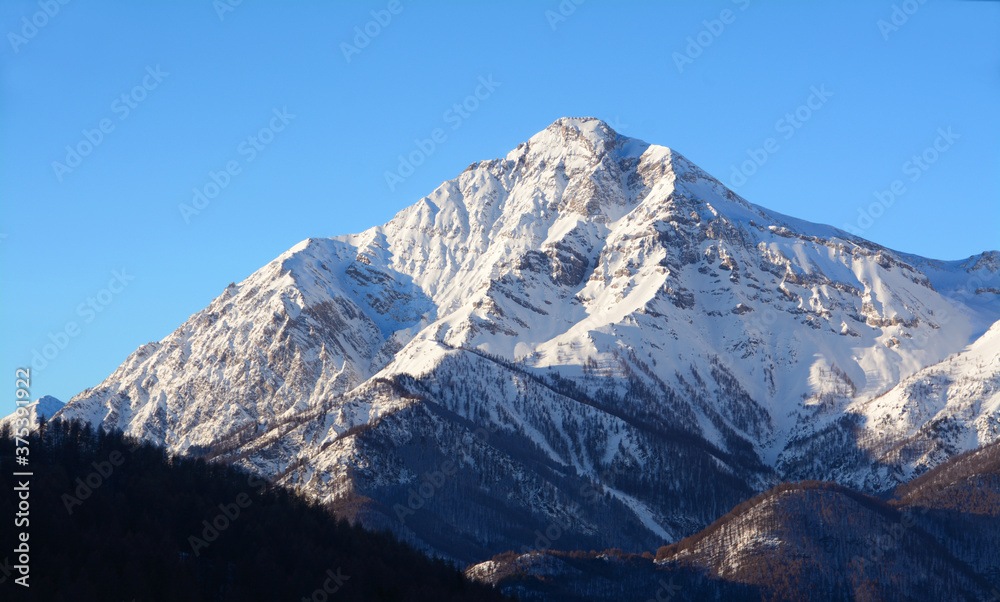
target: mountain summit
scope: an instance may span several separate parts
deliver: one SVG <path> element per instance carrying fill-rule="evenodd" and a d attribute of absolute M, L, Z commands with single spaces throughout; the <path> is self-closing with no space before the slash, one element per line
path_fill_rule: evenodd
<path fill-rule="evenodd" d="M 996 252 L 949 263 L 899 253 L 834 228 L 787 217 L 750 203 L 671 149 L 622 136 L 598 119 L 564 117 L 499 159 L 477 162 L 387 222 L 358 234 L 305 240 L 223 293 L 162 341 L 142 345 L 106 380 L 72 398 L 57 416 L 82 419 L 165 445 L 170 451 L 230 461 L 327 502 L 368 525 L 389 528 L 421 547 L 463 561 L 482 560 L 504 550 L 542 547 L 652 549 L 704 527 L 742 501 L 785 479 L 830 479 L 877 493 L 962 451 L 995 439 L 999 404 L 973 404 L 957 390 L 926 396 L 926 379 L 936 375 L 995 390 L 996 334 L 959 357 L 1000 318 L 1000 278 Z M 904 429 L 886 429 L 886 416 L 902 407 L 909 415 Z M 940 440 L 939 414 L 957 435 Z M 945 361 L 962 368 L 927 370 Z"/>

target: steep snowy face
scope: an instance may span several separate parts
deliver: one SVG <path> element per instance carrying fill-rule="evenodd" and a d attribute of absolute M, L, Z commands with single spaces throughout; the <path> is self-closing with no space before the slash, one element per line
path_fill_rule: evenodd
<path fill-rule="evenodd" d="M 470 299 L 478 299 L 490 283 L 518 266 L 529 253 L 555 255 L 564 240 L 580 239 L 583 244 L 601 236 L 607 230 L 606 224 L 634 206 L 636 193 L 626 185 L 627 170 L 635 165 L 645 145 L 620 137 L 599 121 L 561 120 L 509 154 L 507 158 L 473 164 L 457 179 L 444 183 L 430 195 L 399 214 L 389 223 L 356 236 L 341 238 L 358 246 L 360 252 L 373 262 L 410 275 L 442 311 L 457 307 Z M 571 285 L 580 279 L 581 269 L 573 265 L 556 265 L 558 279 Z M 586 255 L 574 259 L 585 262 Z"/>
<path fill-rule="evenodd" d="M 345 257 L 352 256 L 345 247 L 326 240 L 302 242 L 238 285 L 232 284 L 217 298 L 162 341 L 142 346 L 99 386 L 77 395 L 62 416 L 84 418 L 162 443 L 177 451 L 187 451 L 191 445 L 206 445 L 231 431 L 266 422 L 307 409 L 316 399 L 332 396 L 354 388 L 370 376 L 369 365 L 386 341 L 380 326 L 391 323 L 391 317 L 374 322 L 370 308 L 343 289 Z"/>
<path fill-rule="evenodd" d="M 437 307 L 435 327 L 423 334 L 456 345 L 475 346 L 521 360 L 535 353 L 552 354 L 562 335 L 585 345 L 590 353 L 573 357 L 579 362 L 597 352 L 584 336 L 668 300 L 664 315 L 690 309 L 692 314 L 736 313 L 736 319 L 706 320 L 713 327 L 690 329 L 713 350 L 743 344 L 756 347 L 775 330 L 781 339 L 807 321 L 809 328 L 862 339 L 859 345 L 834 344 L 845 351 L 830 359 L 868 393 L 882 391 L 913 371 L 964 345 L 989 324 L 966 314 L 945 332 L 930 333 L 940 322 L 933 313 L 955 314 L 955 303 L 932 290 L 928 276 L 897 254 L 829 227 L 800 222 L 749 204 L 672 150 L 619 136 L 597 119 L 561 119 L 501 160 L 477 163 L 381 228 L 341 239 L 359 248 L 358 260 L 374 271 L 408 274 Z M 773 375 L 762 373 L 751 380 L 765 399 Z M 871 347 L 877 343 L 895 351 L 873 351 L 858 361 L 850 347 Z M 993 301 L 986 314 L 996 315 L 995 294 L 985 293 Z M 789 399 L 805 391 L 801 377 Z M 955 275 L 957 265 L 933 270 Z M 996 281 L 995 266 L 987 280 Z"/>
<path fill-rule="evenodd" d="M 863 446 L 874 454 L 884 466 L 897 467 L 906 480 L 935 466 L 957 454 L 997 440 L 1000 427 L 1000 322 L 996 322 L 990 330 L 966 349 L 907 378 L 883 395 L 853 404 L 847 411 L 863 416 L 866 436 Z"/>
<path fill-rule="evenodd" d="M 565 117 L 500 159 L 478 162 L 384 224 L 359 234 L 303 241 L 239 284 L 234 284 L 164 340 L 141 347 L 101 384 L 74 397 L 59 414 L 123 429 L 178 451 L 227 458 L 327 500 L 372 500 L 386 512 L 431 466 L 414 458 L 462 459 L 455 499 L 482 500 L 461 512 L 442 495 L 421 506 L 440 522 L 405 534 L 424 545 L 442 525 L 468 535 L 463 550 L 436 550 L 463 558 L 522 545 L 518 530 L 480 528 L 482 518 L 461 513 L 506 506 L 523 526 L 563 520 L 581 548 L 644 546 L 694 530 L 781 477 L 840 478 L 874 490 L 889 487 L 904 468 L 883 469 L 884 452 L 864 445 L 861 423 L 883 411 L 867 402 L 968 345 L 1000 318 L 1000 262 L 995 251 L 960 262 L 940 262 L 895 252 L 832 228 L 783 216 L 747 202 L 673 150 L 621 136 L 597 119 Z M 602 492 L 599 500 L 575 514 L 572 505 L 586 486 Z M 988 428 L 946 450 L 948 454 L 992 437 Z M 479 427 L 493 434 L 489 441 L 455 447 Z M 696 496 L 690 483 L 713 483 Z"/>
<path fill-rule="evenodd" d="M 414 336 L 484 350 L 537 367 L 556 366 L 572 372 L 590 361 L 608 365 L 616 350 L 631 349 L 638 364 L 682 389 L 708 375 L 714 391 L 739 383 L 746 396 L 740 408 L 721 408 L 733 426 L 777 454 L 800 421 L 815 425 L 819 411 L 838 413 L 852 400 L 877 395 L 912 373 L 960 349 L 997 318 L 997 266 L 982 258 L 949 264 L 898 254 L 830 227 L 795 220 L 748 203 L 674 151 L 619 136 L 597 119 L 561 119 L 501 160 L 477 163 L 384 226 L 342 240 L 359 246 L 359 257 L 370 269 L 407 274 L 437 307 L 432 323 Z M 408 364 L 396 362 L 392 369 L 405 373 Z M 727 374 L 721 384 L 712 374 Z"/>

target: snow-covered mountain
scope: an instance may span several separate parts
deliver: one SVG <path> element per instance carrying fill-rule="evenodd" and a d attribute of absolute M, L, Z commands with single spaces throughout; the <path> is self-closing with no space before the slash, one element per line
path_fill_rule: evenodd
<path fill-rule="evenodd" d="M 904 478 L 908 479 L 959 453 L 997 440 L 1000 426 L 1000 321 L 966 349 L 905 379 L 885 394 L 869 400 L 861 400 L 849 407 L 847 411 L 864 417 L 866 431 L 872 435 L 863 447 L 877 456 L 880 465 L 904 468 Z"/>
<path fill-rule="evenodd" d="M 63 402 L 52 396 L 45 395 L 24 406 L 26 414 L 22 416 L 18 416 L 18 409 L 0 420 L 0 432 L 7 425 L 13 433 L 18 426 L 22 426 L 26 423 L 19 423 L 19 420 L 26 419 L 30 421 L 27 423 L 32 428 L 39 423 L 40 418 L 48 419 L 53 417 L 63 406 Z"/>
<path fill-rule="evenodd" d="M 562 118 L 502 158 L 476 163 L 386 223 L 358 234 L 303 241 L 221 295 L 163 340 L 139 347 L 108 379 L 72 398 L 58 416 L 83 419 L 166 445 L 171 451 L 227 459 L 324 500 L 370 525 L 388 527 L 421 546 L 467 561 L 522 547 L 651 549 L 700 529 L 748 497 L 786 478 L 833 478 L 873 491 L 887 489 L 915 471 L 996 437 L 997 403 L 979 403 L 976 391 L 995 390 L 998 338 L 990 326 L 1000 319 L 1000 253 L 993 251 L 961 261 L 940 262 L 892 251 L 834 228 L 798 220 L 751 204 L 669 148 L 621 136 L 599 120 Z M 945 397 L 912 394 L 940 372 L 953 384 Z M 936 444 L 935 426 L 945 410 L 958 435 Z M 906 407 L 910 422 L 885 421 Z"/>

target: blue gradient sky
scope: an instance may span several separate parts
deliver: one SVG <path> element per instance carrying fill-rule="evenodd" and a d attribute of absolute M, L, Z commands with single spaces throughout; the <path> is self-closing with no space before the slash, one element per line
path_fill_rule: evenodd
<path fill-rule="evenodd" d="M 6 0 L 0 4 L 0 200 L 0 276 L 3 282 L 0 362 L 9 377 L 47 344 L 66 343 L 33 377 L 32 394 L 67 398 L 105 378 L 138 345 L 164 337 L 215 296 L 302 239 L 360 231 L 384 221 L 475 161 L 503 155 L 560 116 L 598 116 L 628 135 L 673 147 L 728 184 L 751 150 L 767 159 L 737 190 L 752 202 L 811 221 L 862 227 L 864 236 L 892 248 L 948 260 L 1000 247 L 1000 2 L 930 0 L 889 30 L 893 1 L 821 2 L 596 2 L 529 2 L 400 2 L 387 25 L 367 24 L 391 3 L 245 1 L 219 16 L 213 1 L 71 2 L 50 17 L 39 16 L 38 2 Z M 437 127 L 446 135 L 413 173 L 390 189 L 384 176 Z M 186 221 L 178 207 L 229 165 L 235 175 L 209 204 Z M 107 133 L 77 167 L 57 174 L 52 166 L 103 123 Z M 898 180 L 905 190 L 870 222 L 859 215 Z M 344 49 L 366 25 L 377 34 L 347 60 Z M 247 140 L 272 124 L 281 128 L 266 145 Z M 467 98 L 489 77 L 498 85 L 475 103 Z M 906 163 L 938 143 L 925 170 Z M 803 111 L 814 87 L 833 95 Z M 809 116 L 789 130 L 786 113 Z M 475 110 L 456 112 L 452 106 L 467 101 Z M 937 141 L 939 128 L 960 137 Z M 274 121 L 274 109 L 295 116 Z"/>

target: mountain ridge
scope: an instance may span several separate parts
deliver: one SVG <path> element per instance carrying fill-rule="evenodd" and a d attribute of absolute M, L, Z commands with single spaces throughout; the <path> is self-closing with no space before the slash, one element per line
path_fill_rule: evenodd
<path fill-rule="evenodd" d="M 892 458 L 872 447 L 863 406 L 919 372 L 963 350 L 1000 317 L 1000 278 L 996 251 L 948 263 L 901 254 L 834 228 L 784 216 L 745 201 L 674 150 L 621 136 L 598 119 L 560 119 L 500 159 L 477 162 L 386 223 L 357 234 L 304 240 L 223 293 L 162 341 L 142 346 L 102 383 L 73 397 L 58 416 L 84 420 L 165 445 L 172 451 L 231 461 L 326 501 L 342 503 L 358 516 L 448 557 L 472 560 L 534 541 L 533 530 L 566 523 L 564 541 L 587 548 L 653 549 L 656 541 L 690 534 L 741 501 L 787 477 L 834 479 L 872 493 L 890 489 L 904 477 L 965 449 L 959 444 L 921 464 L 920 456 Z M 418 509 L 426 524 L 402 524 L 393 504 L 412 510 L 405 498 L 450 458 L 460 469 Z M 454 529 L 464 544 L 430 543 L 434 526 Z M 586 486 L 600 494 L 577 516 L 570 511 Z M 458 445 L 479 427 L 493 434 L 487 440 Z M 703 483 L 703 492 L 684 491 L 690 482 Z M 457 499 L 477 500 L 462 509 Z"/>

